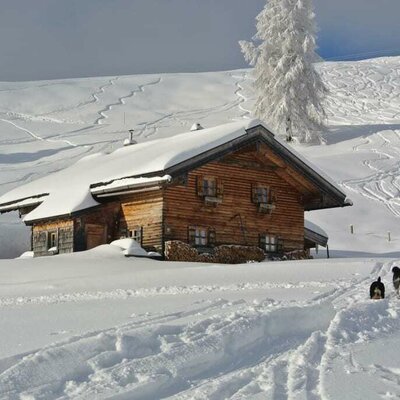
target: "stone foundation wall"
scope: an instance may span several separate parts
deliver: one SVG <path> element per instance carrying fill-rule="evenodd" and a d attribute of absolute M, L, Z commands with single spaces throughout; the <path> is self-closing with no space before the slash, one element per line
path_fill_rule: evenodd
<path fill-rule="evenodd" d="M 200 254 L 196 249 L 185 243 L 180 241 L 169 241 L 165 243 L 165 256 L 166 260 L 171 261 L 202 262 L 209 263 L 232 264 L 239 264 L 251 261 L 263 261 L 265 258 L 264 252 L 260 248 L 253 246 L 232 246 L 224 245 L 214 248 L 212 253 L 204 253 Z"/>

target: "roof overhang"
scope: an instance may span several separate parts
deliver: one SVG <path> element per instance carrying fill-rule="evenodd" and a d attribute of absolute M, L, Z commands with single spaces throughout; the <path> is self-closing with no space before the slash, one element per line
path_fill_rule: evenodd
<path fill-rule="evenodd" d="M 166 179 L 160 184 L 165 185 L 169 183 L 171 179 L 182 175 L 213 161 L 217 161 L 229 154 L 252 144 L 263 143 L 273 150 L 275 154 L 283 160 L 291 168 L 304 177 L 318 189 L 319 196 L 305 202 L 305 211 L 351 206 L 353 204 L 340 189 L 326 177 L 314 167 L 307 162 L 299 155 L 278 139 L 263 125 L 260 124 L 244 131 L 247 133 L 236 138 L 197 155 L 166 169 L 162 171 L 155 171 L 151 173 L 140 176 L 130 176 L 122 177 L 114 181 L 106 183 L 96 183 L 91 185 L 91 193 L 96 197 L 108 197 L 112 195 L 118 195 L 136 192 L 147 185 L 151 186 L 151 183 L 144 183 L 142 188 L 140 183 L 129 185 L 111 186 L 115 183 L 131 179 L 131 180 L 150 179 L 160 180 L 169 176 L 169 180 Z M 118 190 L 114 190 L 118 186 Z"/>
<path fill-rule="evenodd" d="M 118 179 L 108 182 L 91 185 L 90 190 L 91 194 L 96 198 L 100 198 L 137 193 L 161 189 L 162 187 L 171 182 L 172 178 L 168 174 L 161 177 L 149 177 L 145 178 L 141 177 L 135 178 L 126 178 Z"/>
<path fill-rule="evenodd" d="M 26 198 L 17 200 L 17 201 L 7 203 L 0 205 L 0 214 L 7 213 L 7 212 L 16 211 L 20 210 L 24 208 L 33 207 L 38 205 L 41 204 L 48 195 L 47 193 L 43 194 Z"/>
<path fill-rule="evenodd" d="M 325 236 L 318 232 L 316 232 L 306 227 L 304 229 L 304 235 L 305 239 L 311 242 L 319 245 L 323 247 L 326 247 L 328 243 L 328 237 Z"/>
<path fill-rule="evenodd" d="M 284 160 L 286 164 L 303 176 L 317 188 L 320 195 L 309 202 L 305 204 L 305 211 L 350 206 L 353 204 L 340 189 L 326 177 L 311 166 L 299 155 L 275 137 L 276 136 L 261 124 L 246 130 L 246 134 L 228 142 L 175 165 L 163 171 L 158 171 L 147 175 L 150 176 L 166 174 L 175 177 L 179 176 L 210 162 L 219 160 L 229 154 L 252 144 L 263 143 L 273 150 L 278 156 Z"/>

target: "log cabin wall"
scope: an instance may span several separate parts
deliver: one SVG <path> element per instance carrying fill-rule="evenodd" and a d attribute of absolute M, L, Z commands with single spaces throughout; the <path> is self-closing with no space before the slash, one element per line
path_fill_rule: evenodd
<path fill-rule="evenodd" d="M 62 220 L 57 220 L 49 222 L 43 222 L 34 224 L 32 230 L 32 251 L 34 252 L 34 256 L 47 256 L 53 254 L 48 250 L 53 247 L 57 247 L 57 251 L 59 254 L 72 253 L 74 250 L 74 223 L 72 219 L 66 219 Z"/>
<path fill-rule="evenodd" d="M 276 165 L 265 163 L 256 159 L 255 155 L 259 152 L 255 146 L 233 154 L 218 162 L 212 162 L 202 167 L 192 171 L 188 174 L 186 184 L 178 184 L 168 187 L 165 191 L 164 219 L 165 225 L 165 240 L 180 240 L 188 243 L 188 227 L 195 226 L 210 228 L 215 231 L 215 245 L 227 244 L 250 245 L 260 246 L 260 235 L 265 234 L 274 235 L 283 241 L 283 251 L 287 252 L 304 249 L 304 207 L 302 203 L 302 194 L 276 173 Z M 207 205 L 202 197 L 198 196 L 198 178 L 206 176 L 214 177 L 223 184 L 223 190 L 222 203 L 215 205 Z M 276 197 L 276 207 L 270 215 L 259 211 L 257 205 L 252 200 L 252 188 L 255 184 L 261 184 L 272 189 Z"/>
<path fill-rule="evenodd" d="M 162 227 L 163 221 L 163 194 L 161 190 L 155 190 L 153 191 L 143 192 L 128 196 L 124 196 L 120 198 L 121 206 L 121 212 L 119 222 L 119 237 L 132 237 L 135 231 L 141 236 L 139 241 L 144 248 L 150 250 L 155 250 L 159 252 L 163 252 L 163 231 Z"/>
<path fill-rule="evenodd" d="M 109 243 L 117 238 L 118 232 L 118 221 L 120 214 L 120 204 L 114 201 L 109 203 L 103 204 L 95 209 L 84 213 L 74 218 L 75 225 L 74 234 L 74 251 L 82 251 L 91 249 L 100 245 Z"/>

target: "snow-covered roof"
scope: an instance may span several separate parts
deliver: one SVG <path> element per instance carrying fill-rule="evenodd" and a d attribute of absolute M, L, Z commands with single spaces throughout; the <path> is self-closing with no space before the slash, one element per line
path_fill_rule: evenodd
<path fill-rule="evenodd" d="M 321 236 L 328 238 L 328 234 L 320 227 L 317 225 L 313 223 L 308 220 L 305 220 L 304 224 L 305 228 Z"/>
<path fill-rule="evenodd" d="M 48 195 L 44 194 L 39 196 L 27 198 L 22 200 L 5 205 L 0 205 L 0 212 L 6 212 L 20 209 L 21 208 L 33 206 L 37 205 L 43 202 L 45 197 Z"/>
<path fill-rule="evenodd" d="M 40 219 L 66 215 L 82 210 L 97 206 L 99 204 L 92 195 L 104 191 L 138 185 L 143 185 L 169 180 L 168 171 L 197 158 L 221 146 L 226 145 L 238 140 L 246 140 L 248 136 L 248 131 L 261 125 L 270 132 L 269 128 L 259 120 L 244 120 L 239 122 L 231 123 L 207 129 L 180 134 L 170 137 L 122 147 L 109 154 L 99 153 L 85 157 L 70 167 L 19 187 L 7 193 L 0 197 L 0 207 L 14 205 L 21 201 L 42 195 L 48 194 L 37 208 L 25 216 L 24 221 L 29 222 Z M 294 159 L 298 159 L 305 163 L 285 142 L 279 141 L 271 134 L 269 139 L 286 150 Z M 342 192 L 334 183 L 330 183 L 337 191 Z M 316 169 L 308 164 L 308 168 Z"/>
<path fill-rule="evenodd" d="M 159 185 L 170 182 L 172 178 L 168 175 L 160 177 L 159 176 L 146 178 L 124 178 L 115 180 L 109 183 L 101 184 L 94 186 L 90 190 L 93 195 L 100 195 L 112 192 L 113 193 L 118 190 L 136 190 L 141 188 L 145 188 L 149 186 L 155 185 Z"/>
<path fill-rule="evenodd" d="M 227 124 L 199 131 L 180 134 L 172 137 L 150 141 L 120 148 L 109 154 L 98 153 L 83 158 L 70 167 L 24 185 L 9 192 L 0 197 L 0 206 L 13 203 L 46 193 L 50 194 L 37 208 L 25 216 L 24 221 L 28 222 L 39 219 L 71 214 L 77 211 L 93 207 L 99 204 L 91 195 L 90 186 L 102 182 L 107 183 L 129 177 L 139 177 L 159 171 L 163 171 L 195 156 L 246 134 L 246 130 L 261 124 L 259 120 L 247 120 L 240 122 Z"/>
<path fill-rule="evenodd" d="M 328 236 L 328 235 L 322 228 L 315 224 L 307 220 L 305 220 L 304 227 L 304 231 L 305 239 L 322 246 L 325 247 L 327 246 L 329 237 Z"/>

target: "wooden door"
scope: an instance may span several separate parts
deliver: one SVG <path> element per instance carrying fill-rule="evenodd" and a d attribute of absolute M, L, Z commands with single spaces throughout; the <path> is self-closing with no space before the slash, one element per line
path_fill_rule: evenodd
<path fill-rule="evenodd" d="M 103 244 L 106 244 L 106 227 L 102 225 L 92 224 L 85 224 L 87 250 L 88 250 Z"/>

